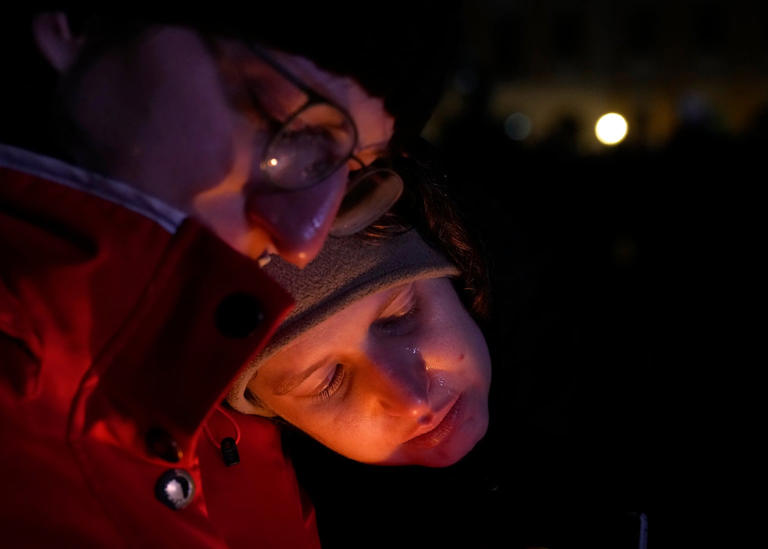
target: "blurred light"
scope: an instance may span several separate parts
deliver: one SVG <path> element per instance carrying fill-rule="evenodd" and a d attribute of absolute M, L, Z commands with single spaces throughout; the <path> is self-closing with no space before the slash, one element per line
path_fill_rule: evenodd
<path fill-rule="evenodd" d="M 704 122 L 710 117 L 711 108 L 707 99 L 703 96 L 695 91 L 691 91 L 682 96 L 679 101 L 678 108 L 680 118 L 686 123 L 691 123 L 696 124 Z"/>
<path fill-rule="evenodd" d="M 599 141 L 606 145 L 614 145 L 622 141 L 626 136 L 628 129 L 628 125 L 624 117 L 617 113 L 607 113 L 600 117 L 595 126 L 595 133 Z"/>
<path fill-rule="evenodd" d="M 461 95 L 468 95 L 475 91 L 478 83 L 476 73 L 470 68 L 462 68 L 454 75 L 454 87 Z"/>
<path fill-rule="evenodd" d="M 278 163 L 278 159 L 276 158 L 271 158 L 268 162 L 269 165 L 273 167 L 277 165 Z"/>
<path fill-rule="evenodd" d="M 530 118 L 524 114 L 519 112 L 515 112 L 507 117 L 504 123 L 504 129 L 507 136 L 514 140 L 519 141 L 526 139 L 530 135 L 532 126 Z"/>

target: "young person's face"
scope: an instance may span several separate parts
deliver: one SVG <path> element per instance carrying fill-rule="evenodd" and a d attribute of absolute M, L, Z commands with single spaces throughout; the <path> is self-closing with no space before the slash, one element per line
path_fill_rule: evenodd
<path fill-rule="evenodd" d="M 328 447 L 349 458 L 366 463 L 397 465 L 411 464 L 438 467 L 453 464 L 469 452 L 485 433 L 488 425 L 488 396 L 491 374 L 489 354 L 483 335 L 463 306 L 448 278 L 421 280 L 367 296 L 331 317 L 264 362 L 248 386 L 267 408 Z"/>
<path fill-rule="evenodd" d="M 320 251 L 347 186 L 349 166 L 343 167 L 313 187 L 294 191 L 277 190 L 265 184 L 259 166 L 267 140 L 274 130 L 264 112 L 256 112 L 247 96 L 254 93 L 273 120 L 284 120 L 303 105 L 308 97 L 239 41 L 219 38 L 215 42 L 223 57 L 214 54 L 194 30 L 176 27 L 155 27 L 138 40 L 107 50 L 69 81 L 65 99 L 68 110 L 85 138 L 82 152 L 85 163 L 94 158 L 99 169 L 156 196 L 203 221 L 234 248 L 254 258 L 269 250 L 302 267 Z M 368 165 L 387 146 L 394 124 L 380 100 L 369 96 L 355 81 L 323 71 L 305 58 L 269 51 L 284 68 L 316 92 L 348 111 L 358 130 L 356 156 Z"/>

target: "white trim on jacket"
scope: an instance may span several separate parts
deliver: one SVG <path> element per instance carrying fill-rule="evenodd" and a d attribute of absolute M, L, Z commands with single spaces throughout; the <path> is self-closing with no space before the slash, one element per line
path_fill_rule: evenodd
<path fill-rule="evenodd" d="M 149 195 L 130 185 L 68 164 L 60 160 L 22 149 L 0 143 L 0 166 L 22 172 L 73 188 L 120 205 L 154 221 L 171 233 L 175 233 L 187 215 L 158 199 Z"/>

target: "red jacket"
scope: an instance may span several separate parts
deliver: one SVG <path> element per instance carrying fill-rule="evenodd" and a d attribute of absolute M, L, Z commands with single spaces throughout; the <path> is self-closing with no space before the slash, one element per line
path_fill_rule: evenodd
<path fill-rule="evenodd" d="M 113 184 L 109 199 L 99 197 L 102 179 L 57 162 L 0 146 L 0 471 L 3 481 L 0 515 L 3 546 L 150 547 L 319 547 L 313 508 L 302 498 L 292 467 L 283 455 L 277 426 L 262 418 L 232 414 L 242 433 L 239 444 L 240 463 L 227 468 L 219 451 L 203 432 L 205 423 L 214 440 L 234 435 L 235 426 L 215 410 L 246 359 L 262 346 L 292 305 L 290 298 L 250 260 L 236 252 L 195 220 L 169 217 L 136 194 L 126 208 L 120 199 L 120 184 Z M 12 162 L 2 157 L 10 149 Z"/>

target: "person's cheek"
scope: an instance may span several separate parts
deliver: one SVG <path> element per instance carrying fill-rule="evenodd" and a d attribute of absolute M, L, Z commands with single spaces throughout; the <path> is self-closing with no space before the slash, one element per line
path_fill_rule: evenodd
<path fill-rule="evenodd" d="M 212 143 L 208 165 L 209 173 L 207 182 L 200 180 L 200 189 L 192 198 L 188 211 L 211 228 L 220 237 L 235 249 L 252 258 L 257 258 L 270 248 L 272 242 L 269 234 L 263 229 L 250 223 L 246 211 L 246 188 L 252 177 L 253 165 L 263 147 L 264 137 L 251 125 L 237 116 L 232 116 L 227 124 L 222 123 L 222 138 L 218 148 Z"/>

